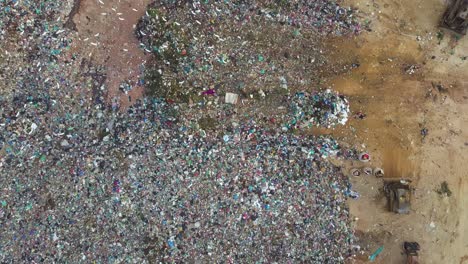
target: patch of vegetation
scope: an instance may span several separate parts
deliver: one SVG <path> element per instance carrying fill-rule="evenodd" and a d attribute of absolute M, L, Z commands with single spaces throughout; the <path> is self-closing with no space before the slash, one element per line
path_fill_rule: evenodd
<path fill-rule="evenodd" d="M 181 62 L 186 58 L 189 45 L 189 36 L 181 30 L 177 24 L 167 22 L 164 17 L 165 14 L 155 5 L 147 10 L 147 15 L 140 20 L 137 26 L 136 35 L 146 50 L 153 53 L 153 60 L 149 63 L 150 67 L 145 71 L 146 93 L 148 97 L 169 99 L 178 102 L 187 103 L 191 100 L 196 101 L 197 94 L 194 94 L 187 91 L 179 84 L 179 80 L 175 77 L 181 73 Z"/>
<path fill-rule="evenodd" d="M 204 130 L 214 130 L 217 126 L 218 125 L 218 121 L 215 119 L 211 117 L 202 117 L 198 122 L 199 127 Z"/>
<path fill-rule="evenodd" d="M 448 197 L 450 197 L 452 195 L 452 191 L 450 190 L 447 182 L 445 181 L 444 180 L 441 184 L 440 188 L 435 191 L 440 195 L 444 195 L 444 194 Z"/>
<path fill-rule="evenodd" d="M 184 87 L 180 85 L 178 80 L 164 76 L 163 72 L 155 65 L 145 71 L 145 80 L 146 84 L 145 89 L 146 96 L 153 98 L 163 98 L 171 100 L 180 103 L 187 103 L 191 100 L 196 103 L 204 99 L 195 91 L 191 90 L 187 91 Z"/>
<path fill-rule="evenodd" d="M 159 16 L 161 14 L 157 11 L 159 10 L 155 7 L 151 7 L 149 8 L 148 8 L 147 12 L 149 17 L 151 18 L 155 18 Z"/>
<path fill-rule="evenodd" d="M 102 141 L 104 138 L 105 137 L 109 135 L 110 135 L 110 133 L 104 129 L 100 131 L 99 130 L 98 136 L 97 134 L 99 140 Z"/>
<path fill-rule="evenodd" d="M 442 31 L 438 31 L 440 32 L 437 32 L 437 39 L 439 40 L 438 44 L 440 45 L 442 40 L 443 40 L 444 36 L 444 33 Z"/>
<path fill-rule="evenodd" d="M 164 87 L 162 73 L 159 72 L 158 69 L 148 69 L 145 74 L 146 89 L 145 91 L 147 96 L 152 97 L 163 97 L 166 95 L 167 91 L 167 87 Z"/>

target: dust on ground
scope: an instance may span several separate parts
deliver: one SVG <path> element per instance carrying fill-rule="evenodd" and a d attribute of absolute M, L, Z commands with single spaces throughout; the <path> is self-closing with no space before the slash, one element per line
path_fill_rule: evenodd
<path fill-rule="evenodd" d="M 344 65 L 358 62 L 361 66 L 331 79 L 329 85 L 349 96 L 353 113 L 361 111 L 367 115 L 364 120 L 356 119 L 350 121 L 345 128 L 330 132 L 346 141 L 372 153 L 371 165 L 385 168 L 385 177 L 412 178 L 415 189 L 412 202 L 412 212 L 408 215 L 399 215 L 388 212 L 385 198 L 382 194 L 382 180 L 367 176 L 355 177 L 351 179 L 355 188 L 361 195 L 360 199 L 350 201 L 351 213 L 356 218 L 355 225 L 362 244 L 366 245 L 370 254 L 380 246 L 384 245 L 384 250 L 374 263 L 405 263 L 402 245 L 404 241 L 417 241 L 421 244 L 420 263 L 463 263 L 468 261 L 468 212 L 466 208 L 468 197 L 467 173 L 468 169 L 468 118 L 465 114 L 468 109 L 468 63 L 466 59 L 468 52 L 468 36 L 460 39 L 449 32 L 438 29 L 438 22 L 445 9 L 445 2 L 438 0 L 405 2 L 397 0 L 371 1 L 355 0 L 350 3 L 364 12 L 364 17 L 370 17 L 372 31 L 364 34 L 346 43 L 335 41 L 330 43 L 335 49 L 335 61 Z M 436 191 L 445 180 L 452 192 L 451 197 L 439 195 Z M 429 132 L 425 138 L 420 131 L 425 128 Z M 347 168 L 365 166 L 351 163 Z M 356 263 L 367 261 L 363 258 Z"/>

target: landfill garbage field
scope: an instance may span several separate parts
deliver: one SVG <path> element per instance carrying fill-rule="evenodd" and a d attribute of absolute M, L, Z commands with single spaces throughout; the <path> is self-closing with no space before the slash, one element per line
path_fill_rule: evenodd
<path fill-rule="evenodd" d="M 404 263 L 403 242 L 414 241 L 420 245 L 419 259 L 424 263 L 468 263 L 467 189 L 468 147 L 468 86 L 468 40 L 439 27 L 438 19 L 446 9 L 444 1 L 412 2 L 405 6 L 398 0 L 190 1 L 150 0 L 0 0 L 0 263 Z M 397 214 L 387 210 L 383 179 L 404 178 L 411 182 L 411 207 L 408 214 Z"/>

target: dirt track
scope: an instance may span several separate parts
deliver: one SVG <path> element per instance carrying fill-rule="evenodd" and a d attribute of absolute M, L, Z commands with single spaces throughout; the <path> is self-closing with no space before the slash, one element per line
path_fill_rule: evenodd
<path fill-rule="evenodd" d="M 108 96 L 109 102 L 115 98 L 120 102 L 121 106 L 125 107 L 132 103 L 129 99 L 128 95 L 135 99 L 139 97 L 143 90 L 141 86 L 136 85 L 141 77 L 141 72 L 140 67 L 148 57 L 139 47 L 138 41 L 134 35 L 134 27 L 145 12 L 149 0 L 138 0 L 104 1 L 82 0 L 79 8 L 76 14 L 73 18 L 79 36 L 79 40 L 75 46 L 84 49 L 84 54 L 89 54 L 95 63 L 105 65 L 107 69 L 107 79 L 106 83 L 109 92 Z M 127 95 L 120 93 L 119 88 L 120 84 L 127 81 L 133 83 L 136 87 Z"/>
<path fill-rule="evenodd" d="M 336 45 L 336 58 L 345 62 L 359 61 L 361 67 L 330 82 L 335 88 L 350 96 L 353 111 L 362 111 L 367 114 L 366 120 L 352 120 L 339 136 L 358 145 L 363 143 L 373 155 L 373 165 L 385 167 L 386 177 L 409 177 L 413 179 L 416 189 L 413 202 L 413 212 L 409 215 L 396 215 L 386 211 L 384 198 L 379 190 L 382 186 L 381 180 L 366 176 L 352 179 L 355 186 L 362 196 L 359 200 L 350 202 L 351 212 L 358 219 L 356 226 L 371 249 L 376 250 L 381 244 L 386 248 L 375 263 L 404 263 L 402 245 L 403 241 L 418 241 L 421 245 L 421 263 L 468 263 L 468 227 L 467 223 L 468 163 L 468 119 L 465 114 L 468 110 L 468 62 L 461 57 L 468 55 L 468 37 L 458 40 L 445 30 L 443 40 L 437 39 L 438 21 L 445 8 L 444 3 L 438 0 L 404 2 L 395 0 L 373 1 L 354 0 L 352 4 L 371 16 L 373 32 L 364 34 L 349 43 Z M 443 181 L 447 181 L 453 193 L 451 197 L 443 197 L 435 192 Z M 421 69 L 410 75 L 404 71 L 408 65 L 419 65 Z M 428 128 L 429 135 L 423 140 L 420 132 L 422 128 Z"/>

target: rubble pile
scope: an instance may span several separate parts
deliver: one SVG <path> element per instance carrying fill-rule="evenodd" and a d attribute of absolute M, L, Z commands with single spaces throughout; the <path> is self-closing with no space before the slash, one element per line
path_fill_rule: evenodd
<path fill-rule="evenodd" d="M 145 16 L 141 18 L 135 33 L 145 51 L 154 54 L 154 61 L 147 70 L 146 79 L 150 95 L 157 95 L 184 102 L 197 101 L 209 91 L 209 95 L 223 95 L 227 92 L 241 93 L 245 98 L 260 93 L 287 93 L 289 88 L 304 89 L 320 81 L 319 73 L 327 71 L 324 53 L 325 48 L 320 39 L 329 34 L 337 35 L 359 33 L 359 25 L 352 9 L 346 9 L 330 1 L 250 1 L 193 1 L 187 2 L 155 1 L 148 8 Z"/>
<path fill-rule="evenodd" d="M 270 262 L 342 263 L 351 255 L 354 241 L 346 200 L 353 193 L 347 177 L 328 158 L 356 158 L 352 150 L 343 150 L 333 138 L 304 136 L 290 132 L 289 128 L 303 127 L 307 124 L 328 127 L 346 123 L 349 104 L 343 96 L 331 91 L 309 92 L 319 81 L 320 74 L 327 66 L 321 39 L 328 34 L 341 35 L 358 33 L 360 29 L 352 10 L 329 1 L 157 1 L 149 6 L 147 13 L 136 27 L 136 35 L 141 42 L 141 48 L 154 55 L 153 60 L 144 65 L 146 74 L 141 83 L 146 85 L 147 97 L 134 100 L 128 109 L 121 109 L 118 101 L 107 98 L 106 69 L 71 44 L 80 34 L 69 29 L 72 1 L 34 1 L 0 0 L 0 191 L 0 263 L 83 263 L 225 262 L 233 263 Z M 245 98 L 254 101 L 276 93 L 284 99 L 281 103 L 290 110 L 276 120 L 271 112 L 260 121 L 256 112 L 246 113 L 240 106 Z M 123 81 L 119 87 L 122 93 L 130 93 L 132 85 Z M 286 129 L 279 123 L 289 120 Z"/>

